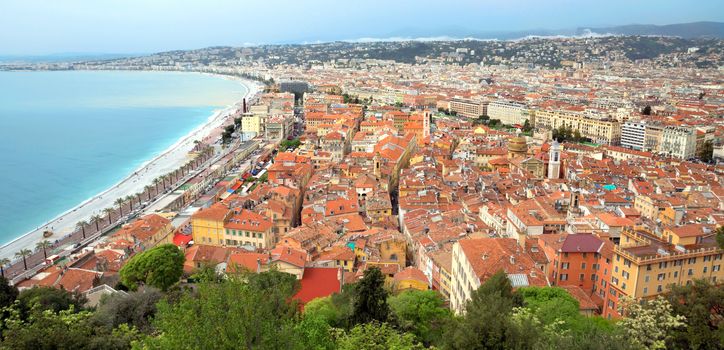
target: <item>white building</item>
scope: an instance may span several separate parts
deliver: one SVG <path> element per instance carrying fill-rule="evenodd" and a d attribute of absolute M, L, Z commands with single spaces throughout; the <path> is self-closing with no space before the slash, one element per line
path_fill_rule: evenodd
<path fill-rule="evenodd" d="M 661 137 L 660 153 L 682 159 L 687 159 L 695 156 L 696 150 L 696 132 L 694 128 L 688 127 L 667 126 L 663 130 Z"/>
<path fill-rule="evenodd" d="M 647 123 L 640 121 L 627 121 L 622 125 L 621 130 L 621 146 L 627 148 L 641 151 L 645 149 L 646 131 Z"/>
<path fill-rule="evenodd" d="M 522 125 L 530 118 L 529 109 L 525 104 L 515 102 L 499 101 L 495 101 L 488 104 L 487 112 L 490 119 L 497 119 L 501 121 L 501 123 L 509 125 L 518 124 Z"/>

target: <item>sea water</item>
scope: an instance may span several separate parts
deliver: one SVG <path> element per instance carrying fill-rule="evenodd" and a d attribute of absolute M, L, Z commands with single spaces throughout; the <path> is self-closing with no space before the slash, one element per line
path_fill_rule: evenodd
<path fill-rule="evenodd" d="M 39 71 L 35 72 L 0 72 L 0 244 L 5 243 L 30 231 L 119 182 L 144 163 L 162 152 L 191 131 L 208 120 L 214 111 L 237 102 L 246 94 L 246 87 L 237 81 L 193 73 L 152 72 Z"/>

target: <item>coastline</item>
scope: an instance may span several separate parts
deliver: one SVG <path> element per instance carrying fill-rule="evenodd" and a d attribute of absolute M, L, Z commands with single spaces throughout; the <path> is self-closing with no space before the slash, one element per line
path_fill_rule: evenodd
<path fill-rule="evenodd" d="M 36 228 L 17 237 L 0 246 L 0 258 L 8 258 L 15 262 L 14 254 L 21 249 L 29 249 L 33 252 L 37 242 L 46 239 L 52 242 L 74 232 L 77 222 L 83 220 L 89 221 L 90 217 L 97 214 L 102 215 L 102 210 L 111 207 L 115 207 L 114 200 L 142 191 L 146 185 L 151 185 L 154 179 L 178 168 L 188 161 L 188 153 L 194 148 L 194 141 L 201 141 L 227 122 L 230 115 L 240 108 L 241 101 L 245 98 L 248 100 L 262 90 L 257 82 L 237 77 L 220 74 L 209 74 L 224 79 L 233 80 L 244 86 L 247 90 L 244 96 L 234 104 L 215 110 L 204 123 L 199 125 L 161 152 L 142 164 L 117 183 L 87 199 Z M 52 227 L 54 235 L 48 238 L 43 238 L 43 231 Z"/>

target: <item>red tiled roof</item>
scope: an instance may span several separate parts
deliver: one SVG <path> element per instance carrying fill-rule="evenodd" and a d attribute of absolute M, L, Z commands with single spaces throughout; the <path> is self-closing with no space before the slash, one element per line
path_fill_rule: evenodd
<path fill-rule="evenodd" d="M 341 288 L 341 284 L 339 278 L 341 274 L 340 268 L 327 268 L 319 267 L 305 269 L 303 279 L 300 281 L 301 287 L 293 299 L 299 300 L 303 305 L 312 300 L 317 298 L 324 297 L 340 292 Z"/>

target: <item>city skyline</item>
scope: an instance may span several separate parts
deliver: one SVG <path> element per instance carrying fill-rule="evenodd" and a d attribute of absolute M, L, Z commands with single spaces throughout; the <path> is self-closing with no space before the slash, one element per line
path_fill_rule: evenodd
<path fill-rule="evenodd" d="M 723 21 L 724 6 L 719 2 L 711 1 L 699 2 L 695 8 L 679 1 L 642 1 L 634 3 L 619 1 L 601 3 L 560 0 L 543 4 L 525 0 L 502 3 L 494 1 L 459 1 L 452 4 L 433 1 L 400 1 L 393 4 L 377 1 L 341 5 L 329 0 L 293 3 L 280 0 L 239 4 L 229 1 L 214 1 L 210 3 L 156 1 L 149 5 L 139 1 L 94 3 L 81 0 L 73 0 L 62 4 L 39 1 L 4 4 L 0 19 L 0 55 L 41 55 L 67 53 L 112 53 L 135 54 L 216 46 L 240 46 L 260 44 L 309 43 L 344 40 L 435 37 L 464 37 L 477 34 L 539 30 L 555 30 L 640 24 L 660 25 L 701 21 Z"/>

